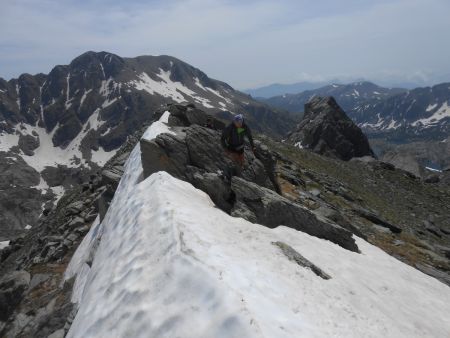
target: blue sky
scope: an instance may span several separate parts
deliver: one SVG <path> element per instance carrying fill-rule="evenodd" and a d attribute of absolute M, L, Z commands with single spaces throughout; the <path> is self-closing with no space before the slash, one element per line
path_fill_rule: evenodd
<path fill-rule="evenodd" d="M 153 55 L 168 54 L 183 60 L 199 68 L 214 78 L 222 80 L 237 88 L 249 88 L 276 82 L 289 83 L 300 81 L 326 81 L 337 78 L 343 81 L 359 78 L 369 79 L 382 83 L 390 83 L 411 81 L 428 84 L 450 80 L 450 18 L 450 1 L 446 0 L 297 0 L 261 1 L 213 0 L 186 0 L 182 1 L 140 0 L 117 1 L 113 0 L 76 1 L 72 0 L 1 0 L 0 29 L 0 76 L 9 79 L 23 73 L 49 72 L 55 64 L 67 64 L 76 56 L 88 50 L 113 52 L 121 56 Z"/>

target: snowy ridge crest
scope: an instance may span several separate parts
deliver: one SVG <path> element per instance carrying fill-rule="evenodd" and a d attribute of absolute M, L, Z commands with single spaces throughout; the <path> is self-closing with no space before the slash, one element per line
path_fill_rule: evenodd
<path fill-rule="evenodd" d="M 450 312 L 450 294 L 447 286 L 391 257 L 379 249 L 358 238 L 357 243 L 362 253 L 358 254 L 342 248 L 330 242 L 282 226 L 272 229 L 237 218 L 232 217 L 215 207 L 209 196 L 186 182 L 177 179 L 164 172 L 158 172 L 143 180 L 139 143 L 132 152 L 125 166 L 125 172 L 103 223 L 93 226 L 75 255 L 65 277 L 76 275 L 75 292 L 79 310 L 67 337 L 326 337 L 330 336 L 351 337 L 404 337 L 445 336 L 450 330 L 450 323 L 435 314 Z M 328 273 L 331 279 L 324 280 L 311 271 L 289 260 L 272 242 L 285 243 Z M 156 137 L 167 117 L 167 113 L 157 124 L 153 124 L 146 133 L 148 137 Z M 93 257 L 92 267 L 88 268 L 84 261 L 89 256 Z"/>

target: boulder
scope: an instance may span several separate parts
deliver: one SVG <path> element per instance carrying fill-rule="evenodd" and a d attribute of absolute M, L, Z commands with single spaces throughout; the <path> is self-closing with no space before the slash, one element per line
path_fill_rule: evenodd
<path fill-rule="evenodd" d="M 295 129 L 288 137 L 289 142 L 302 148 L 309 149 L 319 154 L 347 161 L 354 157 L 375 156 L 370 146 L 367 138 L 361 130 L 346 114 L 332 97 L 314 97 L 305 106 L 305 112 L 302 119 Z"/>
<path fill-rule="evenodd" d="M 432 175 L 428 175 L 424 180 L 425 183 L 429 183 L 433 184 L 441 182 L 440 181 L 440 175 L 438 174 L 430 174 Z"/>
<path fill-rule="evenodd" d="M 252 222 L 256 222 L 263 225 L 273 228 L 282 225 L 304 232 L 316 237 L 328 240 L 339 245 L 344 248 L 353 251 L 358 252 L 358 248 L 352 236 L 351 232 L 315 214 L 301 205 L 294 203 L 279 195 L 273 191 L 238 177 L 233 177 L 231 183 L 231 187 L 236 197 L 236 203 L 231 212 L 232 216 L 242 217 Z"/>
<path fill-rule="evenodd" d="M 20 134 L 19 139 L 18 145 L 25 155 L 32 156 L 34 155 L 34 150 L 39 147 L 40 142 L 38 137 L 34 137 L 31 135 L 24 135 Z"/>

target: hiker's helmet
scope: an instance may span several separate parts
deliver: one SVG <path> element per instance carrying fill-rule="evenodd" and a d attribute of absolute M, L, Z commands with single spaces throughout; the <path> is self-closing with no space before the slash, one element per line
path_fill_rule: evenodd
<path fill-rule="evenodd" d="M 244 119 L 242 114 L 238 114 L 233 117 L 233 121 L 236 123 L 242 123 Z"/>

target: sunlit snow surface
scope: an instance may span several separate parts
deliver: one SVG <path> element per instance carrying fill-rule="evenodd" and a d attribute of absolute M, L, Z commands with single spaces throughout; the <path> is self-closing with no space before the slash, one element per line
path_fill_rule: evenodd
<path fill-rule="evenodd" d="M 102 224 L 95 224 L 77 251 L 70 266 L 70 276 L 78 272 L 75 293 L 79 309 L 67 337 L 290 337 L 446 337 L 450 331 L 450 287 L 402 263 L 361 239 L 356 238 L 361 254 L 348 251 L 330 242 L 284 227 L 271 229 L 230 216 L 216 208 L 208 196 L 188 183 L 177 179 L 164 172 L 155 173 L 143 181 L 139 143 L 132 152 L 125 166 L 125 171 L 108 212 Z M 272 242 L 281 241 L 288 244 L 331 276 L 331 280 L 323 280 L 312 272 L 288 260 Z M 91 268 L 85 264 L 84 259 L 95 252 L 95 257 Z M 103 234 L 98 249 L 93 250 L 99 234 Z"/>

